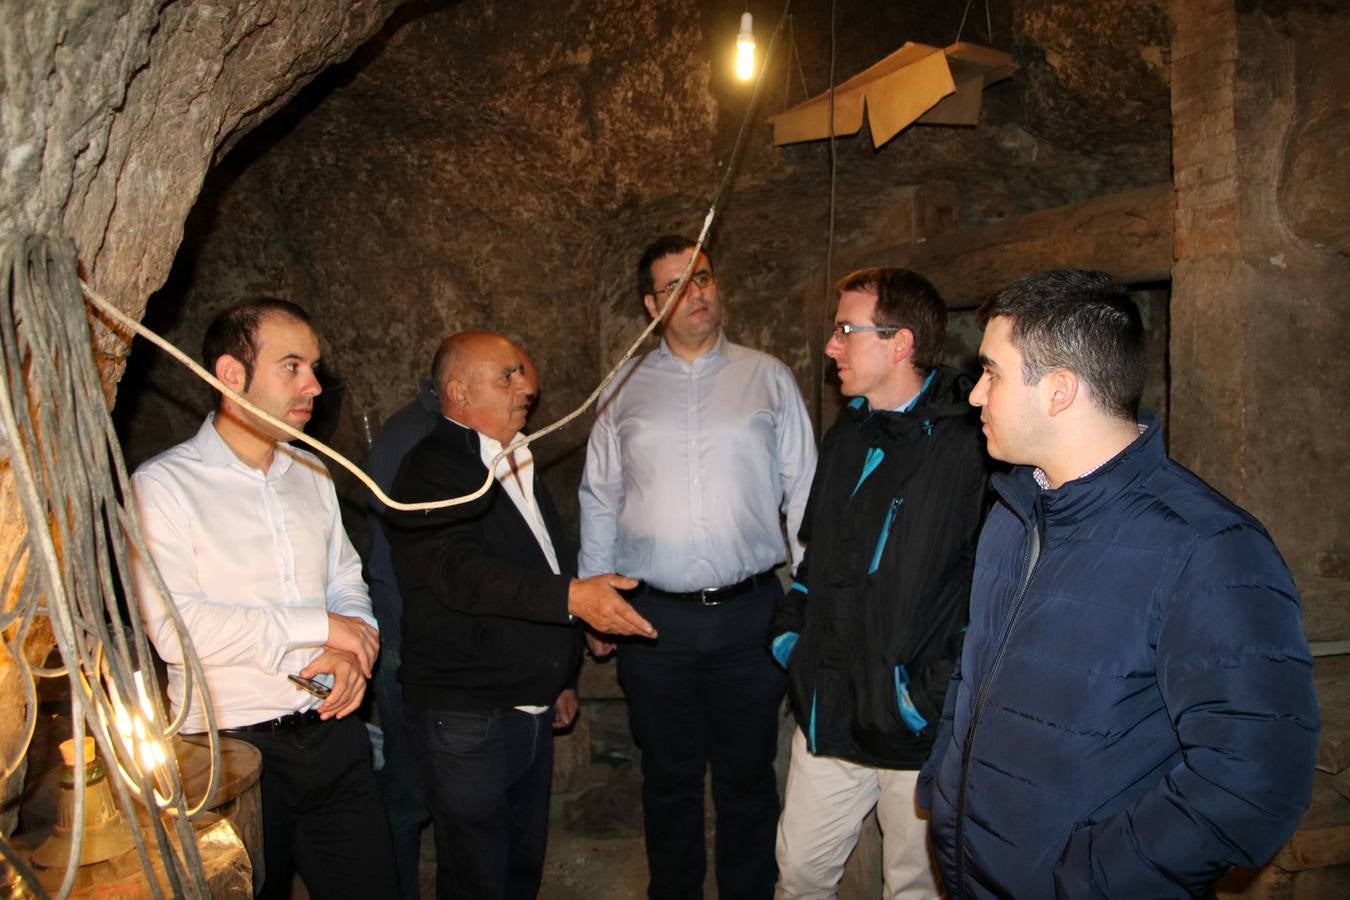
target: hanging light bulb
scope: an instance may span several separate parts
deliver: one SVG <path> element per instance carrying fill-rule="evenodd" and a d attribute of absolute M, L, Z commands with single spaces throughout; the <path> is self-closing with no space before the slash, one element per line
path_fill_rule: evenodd
<path fill-rule="evenodd" d="M 740 28 L 736 43 L 736 76 L 743 81 L 748 81 L 753 77 L 755 69 L 755 40 L 753 32 L 753 25 L 752 14 L 748 11 L 742 14 Z"/>

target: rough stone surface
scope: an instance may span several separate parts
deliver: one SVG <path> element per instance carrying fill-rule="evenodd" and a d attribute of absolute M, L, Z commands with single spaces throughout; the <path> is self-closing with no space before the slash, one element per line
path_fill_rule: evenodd
<path fill-rule="evenodd" d="M 1291 230 L 1306 241 L 1328 246 L 1344 255 L 1350 255 L 1350 106 L 1347 102 L 1346 87 L 1350 82 L 1350 24 L 1345 17 L 1318 16 L 1315 20 L 1297 23 L 1294 67 L 1293 127 L 1285 139 L 1286 155 L 1279 186 L 1279 206 Z M 1313 22 L 1322 27 L 1308 28 Z"/>
<path fill-rule="evenodd" d="M 89 280 L 138 315 L 148 294 L 161 285 L 177 250 L 184 220 L 216 151 L 275 110 L 324 67 L 344 57 L 382 23 L 397 0 L 207 3 L 133 1 L 32 3 L 8 0 L 0 8 L 0 26 L 6 35 L 0 200 L 0 233 L 34 230 L 73 237 Z"/>
<path fill-rule="evenodd" d="M 729 158 L 750 90 L 729 80 L 725 53 L 739 13 L 738 5 L 671 0 L 646 5 L 620 0 L 558 8 L 551 3 L 474 1 L 454 4 L 412 3 L 399 11 L 377 38 L 238 146 L 211 177 L 188 225 L 188 239 L 173 278 L 152 302 L 148 317 L 191 346 L 211 313 L 245 296 L 266 293 L 297 299 L 315 312 L 330 360 L 345 377 L 348 413 L 340 418 L 336 447 L 360 455 L 349 415 L 363 412 L 380 421 L 407 400 L 440 336 L 476 326 L 503 331 L 527 345 L 545 376 L 535 427 L 576 406 L 646 323 L 634 286 L 633 262 L 647 240 L 668 231 L 696 234 Z M 828 76 L 828 3 L 795 4 L 791 44 L 786 31 L 711 242 L 733 339 L 775 353 L 793 368 L 817 418 L 833 414 L 822 406 L 825 235 L 828 231 L 828 154 L 823 144 L 774 149 L 763 117 L 802 98 L 801 76 L 814 94 Z M 841 247 L 868 237 L 909 207 L 916 182 L 956 182 L 962 221 L 968 228 L 1025 212 L 1167 179 L 1166 135 L 1146 129 L 1131 142 L 1131 166 L 1080 134 L 1069 148 L 1047 142 L 1021 119 L 1032 85 L 1015 79 L 988 92 L 985 123 L 974 129 L 915 128 L 876 152 L 863 137 L 838 142 L 836 239 Z M 840 80 L 910 39 L 946 44 L 960 21 L 945 3 L 919 3 L 903 12 L 858 2 L 840 4 Z M 153 389 L 120 409 L 130 455 L 138 459 L 178 438 L 204 406 L 204 395 L 160 361 L 128 377 Z M 538 447 L 555 494 L 572 520 L 588 416 Z M 1147 107 L 1166 106 L 1166 86 L 1112 57 L 1109 81 Z M 1091 23 L 1096 34 L 1143 28 L 1136 17 Z M 756 9 L 761 48 L 765 48 L 777 14 Z M 1011 45 L 1012 20 L 995 22 L 995 39 Z"/>
<path fill-rule="evenodd" d="M 1029 83 L 1024 109 L 1028 130 L 1059 146 L 1087 150 L 1100 160 L 1114 159 L 1129 164 L 1169 137 L 1170 111 L 1167 99 L 1169 43 L 1166 3 L 1155 0 L 1109 0 L 1089 4 L 1059 0 L 1024 0 L 1013 5 L 1023 71 L 1018 75 Z"/>
<path fill-rule="evenodd" d="M 1172 453 L 1265 522 L 1288 562 L 1302 591 L 1305 627 L 1311 640 L 1342 640 L 1350 635 L 1350 580 L 1316 561 L 1344 554 L 1350 546 L 1350 497 L 1343 488 L 1343 449 L 1350 440 L 1350 423 L 1333 409 L 1350 385 L 1350 365 L 1343 349 L 1350 337 L 1350 323 L 1342 299 L 1350 288 L 1350 258 L 1338 243 L 1350 222 L 1350 193 L 1333 188 L 1344 179 L 1345 146 L 1336 124 L 1344 112 L 1346 76 L 1343 47 L 1350 28 L 1345 12 L 1316 2 L 1279 4 L 1271 13 L 1228 5 L 1177 0 L 1172 102 L 1177 130 L 1178 201 L 1172 311 Z M 1206 170 L 1210 177 L 1181 180 L 1182 170 Z M 1215 69 L 1229 72 L 1228 81 L 1214 76 Z"/>

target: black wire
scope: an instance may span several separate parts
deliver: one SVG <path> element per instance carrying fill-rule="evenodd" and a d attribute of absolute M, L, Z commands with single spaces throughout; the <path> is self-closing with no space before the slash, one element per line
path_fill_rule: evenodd
<path fill-rule="evenodd" d="M 822 337 L 832 328 L 833 285 L 832 262 L 835 234 L 837 165 L 835 121 L 835 75 L 837 53 L 836 38 L 836 2 L 831 1 L 830 25 L 829 110 L 829 128 L 828 139 L 830 170 L 829 191 L 828 227 L 826 244 L 823 311 L 822 316 Z M 817 379 L 815 397 L 817 441 L 821 440 L 826 429 L 824 418 L 824 398 L 826 374 L 828 367 L 824 360 L 822 343 L 822 353 L 817 361 L 819 375 Z"/>
<path fill-rule="evenodd" d="M 789 15 L 792 0 L 786 0 L 782 13 L 773 31 L 745 114 L 739 127 L 732 151 L 711 203 L 711 209 L 715 211 L 720 208 L 721 201 L 729 186 L 745 143 L 745 138 L 760 97 L 769 62 Z M 674 296 L 678 296 L 684 286 L 680 285 Z"/>

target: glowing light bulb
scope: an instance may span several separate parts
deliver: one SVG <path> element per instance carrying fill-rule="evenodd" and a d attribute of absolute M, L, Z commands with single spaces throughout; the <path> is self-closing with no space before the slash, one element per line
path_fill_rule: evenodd
<path fill-rule="evenodd" d="M 735 68 L 737 77 L 743 81 L 748 81 L 754 76 L 755 68 L 755 41 L 753 30 L 752 14 L 746 11 L 741 18 L 741 24 L 736 43 L 736 61 Z"/>

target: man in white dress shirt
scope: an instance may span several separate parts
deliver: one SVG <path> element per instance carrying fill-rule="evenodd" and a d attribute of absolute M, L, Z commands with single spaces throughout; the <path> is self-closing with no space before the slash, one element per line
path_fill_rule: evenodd
<path fill-rule="evenodd" d="M 359 560 L 343 528 L 333 483 L 317 456 L 285 443 L 287 436 L 224 395 L 195 436 L 143 464 L 131 479 L 150 554 L 171 595 L 162 598 L 142 562 L 136 576 L 149 635 L 168 666 L 168 691 L 175 713 L 187 704 L 186 733 L 207 729 L 201 687 L 184 696 L 183 651 L 166 604 L 174 603 L 205 669 L 205 686 L 221 733 L 253 743 L 263 755 L 262 794 L 266 873 L 253 873 L 265 897 L 289 897 L 293 873 L 298 870 L 312 897 L 391 897 L 396 890 L 389 835 L 371 765 L 370 745 L 362 722 L 349 715 L 359 707 L 380 644 Z M 218 315 L 208 328 L 203 345 L 204 363 L 223 383 L 272 416 L 300 429 L 309 419 L 318 392 L 319 344 L 305 311 L 286 301 L 264 299 L 235 306 Z M 316 680 L 312 690 L 301 690 L 288 676 Z"/>

